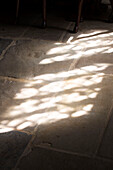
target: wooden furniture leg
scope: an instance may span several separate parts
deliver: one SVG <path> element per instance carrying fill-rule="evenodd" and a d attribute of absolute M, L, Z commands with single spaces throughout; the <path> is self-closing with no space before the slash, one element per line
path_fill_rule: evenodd
<path fill-rule="evenodd" d="M 77 17 L 73 31 L 73 33 L 77 33 L 78 31 L 79 24 L 81 16 L 82 8 L 83 4 L 83 0 L 79 0 L 78 5 L 78 12 Z"/>
<path fill-rule="evenodd" d="M 46 0 L 43 0 L 43 20 L 42 27 L 45 28 L 46 28 L 47 24 L 47 20 L 46 7 Z"/>
<path fill-rule="evenodd" d="M 19 16 L 19 12 L 20 0 L 17 0 L 16 9 L 16 16 L 15 23 L 17 23 Z"/>

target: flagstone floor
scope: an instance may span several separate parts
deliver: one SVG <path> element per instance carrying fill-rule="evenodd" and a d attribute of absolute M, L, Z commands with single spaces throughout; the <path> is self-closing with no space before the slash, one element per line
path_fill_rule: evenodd
<path fill-rule="evenodd" d="M 4 24 L 0 24 L 0 170 L 18 169 L 23 170 L 79 170 L 113 170 L 113 24 L 109 24 L 101 21 L 96 21 L 86 20 L 80 24 L 79 32 L 75 35 L 68 31 L 73 29 L 74 23 L 70 22 L 59 16 L 52 15 L 48 16 L 48 27 L 44 29 L 39 28 L 40 22 L 40 16 L 31 15 L 22 17 L 20 25 Z M 23 25 L 24 20 L 26 23 Z"/>

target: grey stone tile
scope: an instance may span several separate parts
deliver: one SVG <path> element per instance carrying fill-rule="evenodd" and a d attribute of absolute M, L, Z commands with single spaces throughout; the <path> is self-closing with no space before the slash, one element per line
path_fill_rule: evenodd
<path fill-rule="evenodd" d="M 113 62 L 112 53 L 108 55 L 107 55 L 100 53 L 97 55 L 92 55 L 88 57 L 81 58 L 79 62 L 75 67 L 80 69 L 81 70 L 87 71 L 87 72 L 91 73 L 95 73 L 108 74 L 112 74 L 113 72 Z"/>
<path fill-rule="evenodd" d="M 81 156 L 73 155 L 66 153 L 59 152 L 46 149 L 40 148 L 33 148 L 32 152 L 30 153 L 26 156 L 21 159 L 17 168 L 21 170 L 28 169 L 28 170 L 32 169 L 33 170 L 37 169 L 42 170 L 60 170 L 58 169 L 65 170 L 69 170 L 69 169 L 73 170 L 77 169 L 76 170 L 96 170 L 94 169 L 98 170 L 102 169 L 103 170 L 112 170 L 113 168 L 113 162 L 108 161 L 104 160 L 89 158 Z"/>
<path fill-rule="evenodd" d="M 9 49 L 5 55 L 3 60 L 0 61 L 0 74 L 1 76 L 5 76 L 21 78 L 32 78 L 41 74 L 45 74 L 50 73 L 50 74 L 60 72 L 68 69 L 72 61 L 72 59 L 70 59 L 67 63 L 66 58 L 66 56 L 63 56 L 66 55 L 66 52 L 62 52 L 61 54 L 58 52 L 54 52 L 54 54 L 47 54 L 49 50 L 60 48 L 60 51 L 62 46 L 63 45 L 56 45 L 55 42 L 41 40 L 37 39 L 39 40 L 32 40 L 34 41 L 28 40 L 24 40 L 16 41 L 16 44 Z M 47 63 L 42 63 L 40 62 L 44 60 L 47 60 Z M 63 58 L 61 61 L 62 56 L 64 57 Z M 69 52 L 69 50 L 66 51 Z M 58 61 L 53 61 L 56 60 Z"/>
<path fill-rule="evenodd" d="M 101 143 L 98 154 L 103 157 L 105 157 L 113 159 L 113 144 L 112 146 L 113 142 L 113 122 L 112 124 L 113 120 L 113 108 L 111 112 L 111 117 L 108 125 L 106 129 L 103 137 Z"/>
<path fill-rule="evenodd" d="M 14 25 L 4 24 L 0 24 L 0 37 L 4 38 L 2 37 L 7 38 L 7 37 L 12 38 L 16 38 L 20 37 L 27 28 L 29 26 L 22 26 L 16 25 L 12 24 Z"/>
<path fill-rule="evenodd" d="M 26 89 L 31 90 L 27 87 L 27 89 L 25 88 L 26 82 L 23 82 L 25 81 L 21 79 L 20 81 L 16 79 L 9 79 L 1 77 L 0 78 L 0 133 L 6 133 L 12 131 L 16 131 L 20 130 L 32 134 L 36 125 L 36 123 L 26 119 L 30 116 L 29 115 L 33 114 L 33 112 L 32 110 L 29 113 L 28 105 L 30 105 L 30 103 L 28 104 L 25 102 L 32 100 L 30 101 L 35 101 L 31 99 L 34 92 L 31 94 L 28 93 L 31 91 L 27 92 L 27 94 L 26 92 L 19 98 L 16 98 L 17 95 L 21 95 L 21 93 L 24 89 L 28 90 Z M 30 108 L 33 109 L 33 106 Z M 27 96 L 24 94 L 26 93 L 27 95 Z M 30 83 L 28 82 L 27 82 L 28 84 Z M 32 88 L 31 89 L 32 91 Z"/>
<path fill-rule="evenodd" d="M 55 107 L 50 106 L 47 111 L 46 111 L 48 115 L 44 117 L 43 116 L 42 122 L 37 131 L 37 135 L 34 142 L 35 145 L 45 145 L 49 143 L 51 147 L 59 149 L 73 152 L 77 152 L 92 155 L 94 155 L 98 146 L 100 142 L 100 139 L 106 124 L 106 120 L 108 115 L 108 113 L 112 104 L 113 90 L 112 92 L 113 82 L 111 77 L 103 77 L 103 81 L 99 83 L 95 83 L 86 87 L 85 91 L 81 91 L 84 89 L 83 83 L 79 83 L 79 87 L 77 88 L 76 86 L 78 81 L 79 82 L 81 81 L 79 80 L 77 81 L 72 89 L 71 90 L 71 86 L 66 92 L 65 87 L 70 82 L 72 86 L 72 80 L 76 80 L 76 77 L 75 79 L 71 77 L 71 82 L 67 80 L 65 80 L 66 84 L 63 88 L 63 91 L 60 92 L 55 95 L 60 98 L 56 103 Z M 84 81 L 88 80 L 88 76 Z M 80 93 L 79 94 L 76 98 L 76 94 Z M 97 93 L 96 90 L 100 90 Z M 82 79 L 82 77 L 79 78 Z M 75 98 L 74 96 L 75 93 Z M 51 96 L 50 99 L 51 101 Z"/>
<path fill-rule="evenodd" d="M 15 165 L 17 161 L 25 149 L 31 138 L 31 135 L 28 135 L 28 134 L 16 131 L 11 131 L 13 132 L 1 133 L 0 134 L 0 168 L 1 170 L 5 169 L 6 170 L 14 168 Z"/>
<path fill-rule="evenodd" d="M 9 39 L 0 39 L 0 55 L 4 49 L 13 41 Z"/>

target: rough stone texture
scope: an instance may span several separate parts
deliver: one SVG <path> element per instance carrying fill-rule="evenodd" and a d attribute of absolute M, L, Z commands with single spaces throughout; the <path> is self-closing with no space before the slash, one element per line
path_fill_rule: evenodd
<path fill-rule="evenodd" d="M 55 73 L 68 70 L 69 67 L 72 61 L 72 59 L 71 58 L 69 62 L 65 61 L 65 59 L 63 56 L 64 59 L 60 59 L 61 57 L 61 55 L 65 55 L 68 50 L 66 50 L 60 54 L 60 51 L 57 52 L 57 48 L 61 50 L 61 46 L 65 47 L 64 45 L 55 45 L 55 42 L 40 40 L 41 39 L 38 40 L 20 40 L 15 42 L 15 45 L 14 45 L 9 49 L 5 55 L 3 60 L 0 63 L 0 75 L 2 76 L 6 76 L 20 78 L 32 78 L 41 74 L 44 74 Z M 53 49 L 56 49 L 56 51 L 51 54 L 47 54 L 48 51 Z M 46 60 L 47 58 L 47 64 L 40 64 L 41 61 L 45 59 Z M 54 62 L 54 58 L 54 57 L 58 58 L 56 62 Z M 49 60 L 53 60 L 53 61 L 50 62 Z M 7 71 L 6 69 L 7 67 Z"/>
<path fill-rule="evenodd" d="M 73 25 L 71 22 L 64 21 L 64 19 L 53 15 L 52 17 L 48 18 L 48 28 L 44 30 L 38 28 L 39 18 L 35 18 L 33 13 L 33 15 L 26 17 L 21 17 L 21 21 L 29 24 L 25 26 L 8 26 L 0 25 L 1 48 L 1 52 L 6 48 L 10 40 L 13 40 L 13 44 L 7 50 L 0 62 L 0 143 L 2 146 L 0 158 L 2 169 L 13 168 L 14 166 L 21 169 L 95 169 L 113 170 L 113 163 L 109 159 L 113 159 L 112 146 L 112 112 L 110 115 L 110 109 L 112 108 L 113 90 L 113 59 L 112 55 L 113 51 L 113 28 L 113 24 L 108 24 L 103 22 L 91 21 L 86 21 L 80 24 L 80 28 L 77 34 L 70 34 L 67 30 L 72 29 Z M 29 149 L 32 152 L 22 158 L 18 161 L 25 148 L 27 154 Z M 32 142 L 29 143 L 31 136 L 27 135 L 28 133 L 33 134 Z M 10 148 L 12 149 L 8 151 L 8 158 L 5 153 Z M 25 147 L 28 143 L 30 148 Z M 8 143 L 8 147 L 6 147 L 6 143 Z"/>
<path fill-rule="evenodd" d="M 75 155 L 71 154 L 64 153 L 50 150 L 49 149 L 39 148 L 33 148 L 32 152 L 25 157 L 22 158 L 18 167 L 21 170 L 27 169 L 28 170 L 36 170 L 34 169 L 43 170 L 54 170 L 52 169 L 59 170 L 69 170 L 67 169 L 76 170 L 74 169 L 81 170 L 96 170 L 94 169 L 98 170 L 102 169 L 103 170 L 108 170 L 108 169 L 112 170 L 113 168 L 113 162 L 111 162 L 107 160 L 96 159 L 85 157 Z"/>
<path fill-rule="evenodd" d="M 27 91 L 27 95 L 26 97 L 25 91 L 24 95 L 22 95 L 20 99 L 16 98 L 16 95 L 20 93 L 21 93 L 22 89 L 24 89 L 26 84 L 28 84 L 24 80 L 20 79 L 20 81 L 15 79 L 10 79 L 4 78 L 6 79 L 0 80 L 0 133 L 4 133 L 5 132 L 14 130 L 15 131 L 20 130 L 24 130 L 24 132 L 28 132 L 33 133 L 36 123 L 28 120 L 27 119 L 31 114 L 31 113 L 33 114 L 31 110 L 29 113 L 29 109 L 27 109 L 28 106 L 26 102 L 30 100 L 32 98 L 32 94 L 30 94 L 30 99 Z M 24 103 L 26 103 L 26 105 L 21 105 Z M 29 104 L 30 106 L 30 103 Z"/>
<path fill-rule="evenodd" d="M 0 134 L 0 168 L 1 170 L 5 169 L 3 170 L 8 170 L 14 168 L 15 164 L 16 163 L 18 159 L 21 155 L 29 142 L 31 138 L 31 135 L 28 135 L 25 133 L 20 132 L 16 131 L 11 131 L 13 132 L 4 133 Z"/>
<path fill-rule="evenodd" d="M 12 41 L 13 40 L 5 39 L 0 39 L 0 56 L 2 52 L 2 51 L 6 49 L 6 48 Z"/>
<path fill-rule="evenodd" d="M 11 38 L 17 38 L 21 36 L 25 30 L 26 29 L 28 28 L 24 26 L 10 25 L 6 24 L 8 25 L 4 24 L 1 24 L 0 27 L 0 37 L 3 38 L 8 38 L 6 37 Z"/>
<path fill-rule="evenodd" d="M 100 146 L 99 153 L 97 153 L 101 156 L 107 157 L 108 158 L 113 159 L 113 145 L 112 147 L 113 141 L 113 133 L 112 135 L 113 129 L 113 122 L 112 124 L 113 118 L 113 108 L 111 111 L 111 118 L 107 128 L 106 129 L 105 133 L 104 134 L 102 142 Z"/>
<path fill-rule="evenodd" d="M 79 84 L 79 88 L 76 89 L 76 85 L 75 84 L 75 88 L 71 89 L 68 90 L 68 95 L 66 99 L 66 93 L 65 91 L 65 96 L 63 96 L 62 92 L 57 94 L 62 97 L 62 100 L 58 102 L 52 111 L 50 109 L 51 118 L 54 113 L 54 111 L 59 112 L 59 115 L 56 114 L 56 117 L 50 119 L 49 123 L 38 128 L 37 135 L 34 143 L 37 145 L 42 145 L 47 143 L 51 143 L 51 147 L 59 149 L 73 152 L 77 152 L 86 154 L 93 155 L 95 154 L 98 147 L 101 136 L 105 127 L 108 114 L 109 111 L 112 103 L 113 93 L 112 89 L 113 83 L 113 82 L 112 78 L 108 77 L 104 77 L 102 82 L 97 85 L 97 84 L 89 86 L 86 88 L 85 92 L 82 92 L 83 86 L 83 84 Z M 77 102 L 77 98 L 75 98 L 71 99 L 72 93 L 73 95 L 72 91 L 74 91 L 74 93 L 79 92 L 80 96 L 78 97 L 85 98 L 82 100 Z M 102 89 L 100 90 L 95 98 L 91 97 L 92 93 L 89 92 L 92 91 L 95 93 L 93 90 L 100 87 Z M 64 120 L 60 120 L 60 116 L 61 117 L 66 114 L 68 116 Z M 87 110 L 89 105 L 93 105 L 91 109 Z M 106 103 L 106 99 L 108 95 L 109 97 L 107 100 L 108 102 Z M 48 118 L 44 123 L 48 122 Z M 71 103 L 68 99 L 69 97 L 71 101 Z M 63 112 L 62 109 L 66 109 Z M 53 121 L 55 123 L 50 123 Z M 86 107 L 86 111 L 85 113 L 85 109 Z M 83 97 L 87 96 L 86 98 Z M 70 108 L 71 110 L 68 109 Z"/>

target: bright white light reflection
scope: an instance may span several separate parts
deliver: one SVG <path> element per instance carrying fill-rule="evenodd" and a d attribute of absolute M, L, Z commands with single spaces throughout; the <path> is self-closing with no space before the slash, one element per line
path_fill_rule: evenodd
<path fill-rule="evenodd" d="M 67 50 L 69 50 L 73 47 L 75 46 L 72 44 L 67 44 L 59 47 L 58 47 L 50 49 L 47 53 L 47 55 L 57 54 L 58 53 L 62 53 L 60 54 L 67 52 Z"/>
<path fill-rule="evenodd" d="M 10 131 L 14 130 L 14 128 L 10 128 L 2 126 L 0 128 L 0 133 L 10 132 Z"/>
<path fill-rule="evenodd" d="M 91 94 L 87 96 L 90 98 L 94 98 L 99 94 L 95 92 L 96 93 L 91 93 Z"/>
<path fill-rule="evenodd" d="M 99 53 L 104 51 L 105 50 L 109 49 L 109 47 L 100 47 L 102 48 L 97 48 L 93 49 L 93 48 L 89 50 L 86 50 L 84 53 L 86 56 L 96 54 L 94 53 Z"/>
<path fill-rule="evenodd" d="M 96 88 L 93 90 L 98 91 L 102 90 L 100 89 L 102 88 Z"/>
<path fill-rule="evenodd" d="M 43 74 L 39 76 L 34 77 L 32 82 L 26 83 L 25 88 L 22 88 L 20 92 L 15 95 L 14 99 L 22 101 L 21 105 L 16 105 L 11 107 L 6 111 L 5 118 L 9 118 L 9 122 L 8 120 L 1 121 L 0 133 L 7 132 L 16 129 L 21 130 L 35 124 L 49 123 L 57 121 L 70 117 L 78 117 L 83 116 L 89 114 L 94 106 L 89 102 L 94 101 L 89 98 L 95 99 L 101 89 L 97 87 L 102 82 L 104 75 L 103 71 L 107 68 L 113 64 L 105 63 L 93 63 L 87 64 L 87 57 L 90 56 L 93 58 L 93 55 L 97 54 L 108 53 L 113 53 L 111 46 L 113 44 L 112 39 L 113 33 L 104 32 L 108 30 L 99 30 L 97 31 L 93 31 L 90 33 L 78 35 L 78 39 L 72 42 L 73 37 L 69 38 L 66 44 L 60 43 L 55 43 L 56 47 L 49 50 L 46 54 L 49 57 L 44 59 L 39 64 L 49 64 L 58 61 L 66 61 L 72 59 L 77 59 L 81 57 L 85 57 L 87 66 L 81 67 L 77 69 L 73 70 L 47 74 Z M 85 99 L 89 104 L 83 106 L 81 110 L 82 103 Z M 95 84 L 97 88 L 93 88 Z M 104 34 L 98 34 L 102 32 Z M 43 111 L 40 109 L 45 109 Z M 53 92 L 53 95 L 50 93 Z"/>
<path fill-rule="evenodd" d="M 16 125 L 22 122 L 22 119 L 17 119 L 10 121 L 8 124 L 9 128 L 10 127 L 18 126 Z"/>
<path fill-rule="evenodd" d="M 32 121 L 36 120 L 34 121 L 38 123 L 38 124 L 47 123 L 51 122 L 51 123 L 56 121 L 59 120 L 64 119 L 69 117 L 69 115 L 67 114 L 60 114 L 60 112 L 55 111 L 53 112 L 49 112 L 42 114 L 36 114 L 28 117 L 27 120 L 32 120 Z"/>
<path fill-rule="evenodd" d="M 28 121 L 30 122 L 25 122 L 18 126 L 17 129 L 20 130 L 24 129 L 30 126 L 32 126 L 32 122 Z"/>
<path fill-rule="evenodd" d="M 39 101 L 37 100 L 32 100 L 34 99 L 30 100 L 30 99 L 22 103 L 18 106 L 16 106 L 12 108 L 10 108 L 9 112 L 10 110 L 10 115 L 15 116 L 13 115 L 18 115 L 22 113 L 25 113 L 23 114 L 28 113 L 29 113 L 33 112 L 37 110 L 37 106 Z"/>
<path fill-rule="evenodd" d="M 104 70 L 108 67 L 112 65 L 113 64 L 105 63 L 99 63 L 101 64 L 96 64 L 83 67 L 80 68 L 83 69 L 83 70 L 91 72 L 91 71 L 95 71 L 95 72 Z"/>
<path fill-rule="evenodd" d="M 90 36 L 96 35 L 95 36 L 100 33 L 104 33 L 104 35 L 106 31 L 107 33 L 107 30 L 96 30 L 98 31 L 94 30 L 93 32 L 89 33 L 80 34 L 78 37 L 78 38 Z"/>
<path fill-rule="evenodd" d="M 93 109 L 93 104 L 89 104 L 83 107 L 84 112 L 85 111 L 91 111 L 92 107 Z"/>
<path fill-rule="evenodd" d="M 61 55 L 55 56 L 51 58 L 47 58 L 41 61 L 39 64 L 49 64 L 55 62 L 67 60 L 67 56 L 68 58 L 69 54 L 63 54 L 65 55 Z"/>
<path fill-rule="evenodd" d="M 71 116 L 74 117 L 79 117 L 87 114 L 87 112 L 83 110 L 79 110 L 81 111 L 78 111 L 72 114 Z"/>
<path fill-rule="evenodd" d="M 20 93 L 17 93 L 15 97 L 15 99 L 22 99 L 29 98 L 37 94 L 38 91 L 34 88 L 24 88 L 22 89 L 21 89 Z"/>
<path fill-rule="evenodd" d="M 70 43 L 73 39 L 75 37 L 71 36 L 70 37 L 67 41 L 67 43 Z"/>
<path fill-rule="evenodd" d="M 89 114 L 89 113 L 92 109 L 93 108 L 93 104 L 89 104 L 85 106 L 84 106 L 82 110 L 76 112 L 71 115 L 73 117 L 78 117 Z"/>

